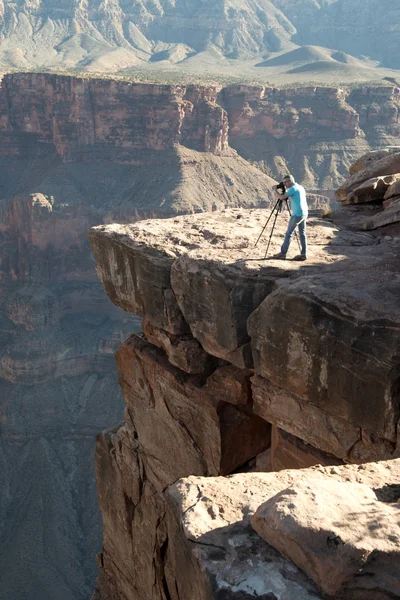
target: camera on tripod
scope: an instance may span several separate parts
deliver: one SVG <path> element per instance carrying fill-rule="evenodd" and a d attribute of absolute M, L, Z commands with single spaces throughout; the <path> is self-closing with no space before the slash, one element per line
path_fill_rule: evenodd
<path fill-rule="evenodd" d="M 271 188 L 277 191 L 279 196 L 276 200 L 275 204 L 272 209 L 270 214 L 255 244 L 256 247 L 257 245 L 273 215 L 274 215 L 274 218 L 269 238 L 267 247 L 264 258 L 267 257 L 272 237 L 275 227 L 278 216 L 283 210 L 284 202 L 290 217 L 291 213 L 290 207 L 288 201 L 288 197 L 286 194 L 286 188 L 283 182 L 281 182 Z M 297 236 L 297 231 L 295 234 L 300 250 L 300 244 L 299 240 Z"/>
<path fill-rule="evenodd" d="M 286 191 L 286 190 L 285 186 L 283 182 L 281 182 L 275 186 L 272 187 L 282 195 L 284 195 Z"/>

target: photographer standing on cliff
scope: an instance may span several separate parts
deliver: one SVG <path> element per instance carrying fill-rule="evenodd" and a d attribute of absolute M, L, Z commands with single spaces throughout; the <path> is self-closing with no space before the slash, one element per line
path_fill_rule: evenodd
<path fill-rule="evenodd" d="M 293 260 L 303 261 L 307 260 L 306 220 L 308 216 L 308 208 L 305 189 L 300 184 L 296 183 L 293 177 L 286 175 L 283 180 L 285 188 L 285 193 L 281 195 L 275 187 L 274 189 L 277 198 L 282 201 L 290 199 L 292 212 L 283 244 L 282 243 L 281 252 L 273 256 L 274 259 L 286 259 L 287 254 L 293 233 L 297 226 L 299 233 L 301 248 L 301 255 L 295 256 Z"/>

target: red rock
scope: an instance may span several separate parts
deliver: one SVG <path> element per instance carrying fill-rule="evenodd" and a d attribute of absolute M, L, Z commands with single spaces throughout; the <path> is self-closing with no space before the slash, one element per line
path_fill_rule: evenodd
<path fill-rule="evenodd" d="M 274 426 L 273 425 L 272 429 L 270 457 L 271 471 L 280 471 L 286 469 L 302 469 L 312 467 L 318 465 L 326 466 L 343 464 L 342 461 L 331 455 L 326 454 L 297 438 Z"/>
<path fill-rule="evenodd" d="M 397 407 L 397 388 L 393 381 L 393 372 L 397 372 L 399 339 L 396 332 L 399 315 L 397 306 L 398 290 L 397 274 L 399 262 L 398 252 L 389 248 L 386 258 L 381 253 L 375 266 L 367 260 L 352 267 L 351 274 L 332 271 L 329 277 L 315 275 L 285 283 L 268 296 L 247 322 L 251 336 L 256 373 L 310 404 L 309 409 L 313 411 L 315 407 L 354 428 L 361 427 L 377 437 L 395 444 L 398 418 Z M 289 431 L 306 441 L 312 441 L 295 431 Z M 389 326 L 379 327 L 382 318 Z M 314 435 L 317 431 L 309 429 L 308 434 Z M 325 451 L 339 455 L 326 447 Z"/>
<path fill-rule="evenodd" d="M 314 580 L 321 589 L 330 596 L 346 599 L 371 598 L 388 599 L 400 595 L 400 577 L 398 567 L 400 563 L 400 532 L 396 505 L 379 501 L 375 493 L 368 485 L 343 481 L 326 481 L 311 478 L 306 482 L 300 482 L 277 494 L 258 509 L 252 520 L 253 527 L 266 541 L 289 558 L 310 577 Z"/>
<path fill-rule="evenodd" d="M 400 175 L 396 174 L 392 175 L 375 177 L 364 182 L 360 185 L 347 197 L 346 204 L 359 204 L 379 201 L 383 201 L 388 191 L 396 181 Z"/>
<path fill-rule="evenodd" d="M 187 473 L 206 475 L 229 474 L 270 445 L 270 425 L 252 412 L 251 408 L 243 405 L 243 389 L 235 377 L 227 389 L 237 396 L 230 399 L 230 403 L 225 403 L 223 399 L 227 392 L 222 392 L 221 399 L 211 380 L 210 388 L 201 376 L 190 376 L 170 365 L 163 352 L 136 336 L 131 336 L 117 351 L 117 364 L 122 388 L 127 407 L 127 417 L 134 427 L 146 460 L 147 469 L 152 473 L 151 479 L 154 486 L 160 490 Z M 229 374 L 225 371 L 220 381 L 229 380 Z"/>

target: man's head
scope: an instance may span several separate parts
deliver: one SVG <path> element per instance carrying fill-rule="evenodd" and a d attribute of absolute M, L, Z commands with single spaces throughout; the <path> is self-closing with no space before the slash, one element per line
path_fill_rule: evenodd
<path fill-rule="evenodd" d="M 286 189 L 288 189 L 292 187 L 294 185 L 295 181 L 293 177 L 289 175 L 285 175 L 284 179 L 283 177 L 283 182 L 285 186 Z"/>

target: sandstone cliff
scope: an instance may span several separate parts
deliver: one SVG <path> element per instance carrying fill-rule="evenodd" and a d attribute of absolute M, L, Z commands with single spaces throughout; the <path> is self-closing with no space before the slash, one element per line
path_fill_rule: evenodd
<path fill-rule="evenodd" d="M 133 222 L 144 217 L 165 216 L 231 207 L 267 205 L 272 181 L 232 149 L 232 144 L 244 153 L 244 139 L 256 146 L 257 132 L 248 117 L 248 98 L 258 92 L 253 88 L 225 90 L 187 86 L 158 86 L 33 74 L 5 75 L 0 86 L 0 248 L 0 386 L 1 470 L 5 483 L 1 495 L 2 517 L 0 525 L 1 558 L 5 568 L 1 588 L 9 599 L 36 599 L 38 573 L 45 588 L 39 588 L 44 597 L 68 599 L 86 598 L 94 578 L 93 553 L 101 538 L 90 455 L 94 433 L 122 420 L 121 403 L 112 364 L 115 348 L 140 325 L 109 305 L 97 281 L 87 241 L 87 230 L 98 223 Z M 214 372 L 219 359 L 243 366 L 251 354 L 243 321 L 238 331 L 231 330 L 228 347 L 214 349 L 214 331 L 205 333 L 209 351 L 193 340 L 185 322 L 174 330 L 149 317 L 144 323 L 147 339 L 167 350 L 171 364 L 195 377 Z M 217 426 L 228 432 L 233 421 L 243 439 L 258 420 L 245 403 L 249 374 L 225 368 L 208 384 L 212 389 L 222 377 L 228 390 L 242 398 L 243 410 L 216 407 L 210 390 L 205 400 L 216 438 L 209 464 L 217 462 L 226 474 L 249 455 L 239 450 L 237 459 L 231 459 L 234 440 L 225 433 L 218 442 Z M 349 134 L 346 128 L 357 117 L 344 99 L 345 129 L 336 119 L 338 145 L 350 139 L 343 165 L 364 146 L 368 149 L 388 142 L 395 128 L 395 87 L 382 101 L 382 116 L 377 119 L 373 137 L 356 128 Z M 286 138 L 278 140 L 285 118 L 275 117 L 262 143 L 282 143 L 282 156 L 290 156 L 294 148 L 308 156 L 305 145 L 330 133 L 330 128 L 311 118 L 305 139 L 298 127 L 284 129 Z M 302 101 L 311 113 L 320 114 L 327 100 L 313 87 L 304 93 Z M 299 453 L 301 444 L 281 432 L 275 462 L 282 449 Z M 276 164 L 268 160 L 267 171 L 279 176 L 286 167 L 301 175 L 289 159 Z M 181 319 L 169 291 L 162 306 L 172 321 Z M 254 287 L 254 298 L 260 298 L 276 279 L 273 273 L 266 283 Z M 236 289 L 235 319 L 241 315 L 241 286 Z M 140 276 L 151 280 L 152 265 L 144 264 Z M 259 99 L 253 115 L 264 110 L 265 100 Z M 277 90 L 263 94 L 286 102 Z M 253 307 L 253 298 L 243 297 L 243 306 Z M 57 549 L 49 561 L 46 551 L 49 545 Z M 224 230 L 233 227 L 230 217 L 221 226 Z M 316 165 L 314 182 L 322 181 Z M 229 307 L 229 293 L 225 293 L 224 307 Z M 153 316 L 159 312 L 155 297 Z M 214 466 L 207 474 L 220 472 Z"/>
<path fill-rule="evenodd" d="M 254 204 L 265 193 L 260 179 L 254 187 L 251 182 L 257 179 L 256 170 L 245 187 L 247 166 L 238 158 L 231 160 L 233 147 L 244 158 L 259 165 L 271 176 L 277 178 L 288 169 L 312 190 L 333 190 L 342 183 L 350 166 L 363 152 L 398 144 L 400 95 L 398 86 L 361 86 L 351 90 L 346 88 L 296 87 L 284 89 L 260 86 L 231 86 L 227 88 L 133 84 L 127 82 L 78 78 L 39 74 L 16 74 L 4 76 L 0 90 L 0 155 L 5 159 L 35 157 L 36 163 L 29 164 L 28 183 L 34 175 L 39 182 L 50 178 L 50 184 L 71 189 L 71 179 L 77 180 L 74 190 L 77 197 L 82 195 L 78 187 L 97 181 L 100 173 L 92 167 L 82 183 L 82 167 L 60 169 L 59 160 L 65 164 L 111 162 L 120 164 L 118 178 L 122 182 L 117 191 L 112 188 L 112 203 L 109 189 L 102 191 L 104 184 L 93 190 L 99 201 L 119 211 L 135 197 L 135 207 L 149 217 L 149 207 L 159 210 L 162 198 L 165 213 L 210 209 L 214 203 L 219 209 L 228 202 L 242 206 Z M 231 168 L 226 186 L 220 185 L 218 173 Z M 4 167 L 16 169 L 9 159 Z M 208 177 L 212 178 L 209 188 L 205 187 Z M 184 204 L 190 196 L 191 207 Z M 206 157 L 200 153 L 213 153 Z M 174 178 L 171 169 L 178 174 Z"/>
<path fill-rule="evenodd" d="M 399 532 L 397 506 L 381 507 L 381 502 L 395 503 L 399 494 L 399 460 L 400 377 L 399 296 L 400 237 L 377 225 L 377 236 L 366 232 L 362 221 L 370 210 L 350 205 L 329 221 L 315 215 L 309 219 L 309 257 L 307 262 L 264 260 L 264 249 L 254 245 L 266 217 L 265 211 L 240 209 L 127 225 L 104 225 L 91 229 L 90 238 L 99 276 L 111 301 L 124 310 L 143 317 L 143 335 L 132 335 L 117 351 L 117 367 L 126 405 L 124 425 L 99 435 L 96 456 L 97 485 L 104 522 L 101 573 L 95 598 L 130 600 L 141 598 L 198 600 L 269 597 L 279 600 L 319 598 L 392 598 L 400 594 L 398 538 Z M 399 152 L 369 153 L 358 161 L 343 189 L 349 202 L 358 188 L 374 189 L 370 180 L 375 171 L 397 173 Z M 372 214 L 383 215 L 382 199 L 397 181 L 386 179 L 372 201 Z M 281 214 L 271 253 L 279 249 L 287 223 Z M 278 474 L 217 477 L 237 472 L 282 471 Z M 298 474 L 284 469 L 318 466 L 331 467 Z M 371 531 L 387 527 L 386 543 Z M 334 560 L 326 548 L 325 532 L 335 549 Z M 251 522 L 265 543 L 252 532 L 248 518 L 258 510 Z M 323 510 L 332 504 L 338 519 Z M 365 466 L 370 461 L 390 461 L 377 466 Z M 337 565 L 345 565 L 346 577 Z"/>
<path fill-rule="evenodd" d="M 228 112 L 230 129 L 229 134 L 230 144 L 243 156 L 264 168 L 266 172 L 276 177 L 283 172 L 292 171 L 298 179 L 310 188 L 332 190 L 341 184 L 351 164 L 364 152 L 384 146 L 398 144 L 399 132 L 400 91 L 396 86 L 366 86 L 353 89 L 326 87 L 301 87 L 282 89 L 267 87 L 231 86 L 221 91 L 222 101 Z"/>
<path fill-rule="evenodd" d="M 2 483 L 0 528 L 1 596 L 18 600 L 54 599 L 67 600 L 87 599 L 94 584 L 96 570 L 94 553 L 102 538 L 93 471 L 94 435 L 100 430 L 122 420 L 123 411 L 114 366 L 114 352 L 130 332 L 141 329 L 138 320 L 115 309 L 105 297 L 97 278 L 87 239 L 87 230 L 95 224 L 117 220 L 134 221 L 144 216 L 167 215 L 241 204 L 257 204 L 269 197 L 272 180 L 238 156 L 227 144 L 227 113 L 215 102 L 215 89 L 141 86 L 41 75 L 24 74 L 4 77 L 0 90 L 0 329 L 0 467 Z"/>

